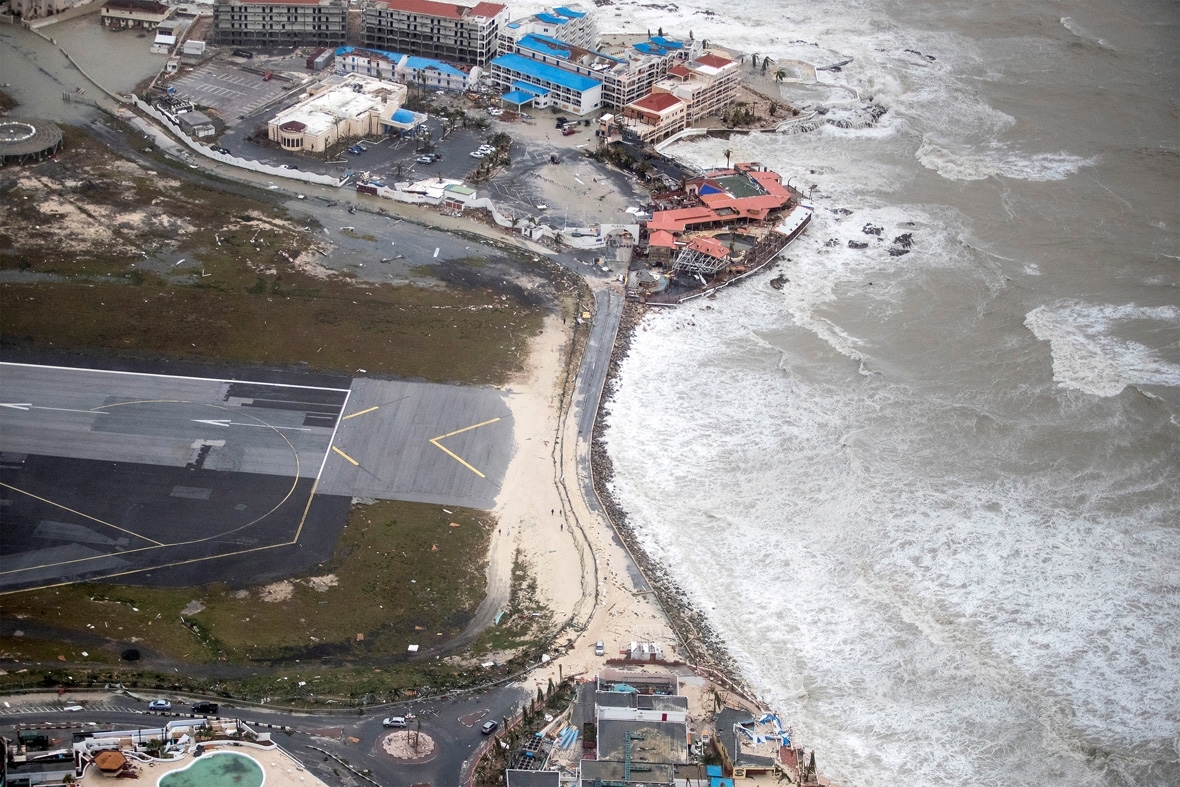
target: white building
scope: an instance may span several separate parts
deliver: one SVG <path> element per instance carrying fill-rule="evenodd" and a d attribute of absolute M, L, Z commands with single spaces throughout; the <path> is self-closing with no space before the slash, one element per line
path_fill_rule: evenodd
<path fill-rule="evenodd" d="M 602 89 L 601 81 L 517 54 L 504 54 L 490 62 L 490 77 L 493 84 L 502 89 L 511 91 L 502 96 L 504 100 L 522 106 L 529 103 L 538 108 L 554 106 L 578 115 L 585 115 L 601 107 Z"/>
<path fill-rule="evenodd" d="M 411 88 L 420 87 L 427 90 L 465 91 L 470 81 L 470 74 L 447 63 L 434 59 L 391 52 L 350 47 L 341 47 L 336 50 L 335 72 L 339 74 L 354 73 L 403 83 Z"/>
<path fill-rule="evenodd" d="M 342 80 L 335 81 L 298 104 L 278 114 L 268 124 L 268 136 L 287 150 L 321 153 L 343 140 L 388 133 L 414 127 L 422 116 L 401 109 L 408 91 L 405 85 L 351 74 Z"/>
<path fill-rule="evenodd" d="M 529 32 L 515 37 L 501 35 L 501 47 L 510 47 L 510 53 L 542 62 L 602 82 L 602 106 L 620 109 L 652 92 L 655 84 L 666 77 L 670 68 L 676 64 L 689 62 L 700 46 L 694 42 L 683 42 L 659 36 L 650 38 L 634 37 L 607 42 L 595 49 L 577 45 L 567 40 L 536 32 Z"/>
<path fill-rule="evenodd" d="M 594 11 L 575 3 L 566 6 L 561 6 L 506 23 L 500 33 L 499 54 L 516 52 L 515 43 L 525 36 L 534 34 L 552 37 L 577 47 L 592 49 L 595 45 L 597 38 L 597 26 Z"/>
<path fill-rule="evenodd" d="M 688 105 L 688 125 L 701 118 L 725 108 L 735 100 L 740 81 L 740 68 L 738 63 L 715 51 L 708 52 L 686 63 L 675 65 L 669 69 L 665 78 L 654 85 L 653 92 L 673 94 Z"/>

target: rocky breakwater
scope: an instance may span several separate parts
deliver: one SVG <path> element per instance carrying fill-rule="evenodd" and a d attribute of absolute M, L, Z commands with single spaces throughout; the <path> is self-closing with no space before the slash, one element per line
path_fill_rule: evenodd
<path fill-rule="evenodd" d="M 614 473 L 613 466 L 605 445 L 605 422 L 616 387 L 620 363 L 627 356 L 636 329 L 648 307 L 629 301 L 624 308 L 593 433 L 591 453 L 595 489 L 616 531 L 628 549 L 661 605 L 679 639 L 685 658 L 693 667 L 757 705 L 762 706 L 742 676 L 737 664 L 703 613 L 696 607 L 666 568 L 646 554 L 630 524 L 627 513 L 614 498 L 610 488 Z"/>

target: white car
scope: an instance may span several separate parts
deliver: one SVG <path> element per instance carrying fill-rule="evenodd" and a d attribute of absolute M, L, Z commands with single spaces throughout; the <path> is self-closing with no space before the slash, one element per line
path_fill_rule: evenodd
<path fill-rule="evenodd" d="M 163 699 L 157 699 L 149 703 L 149 709 L 153 711 L 167 711 L 171 709 L 171 702 Z"/>
<path fill-rule="evenodd" d="M 468 155 L 474 158 L 481 159 L 483 158 L 485 154 L 479 151 L 473 151 Z"/>

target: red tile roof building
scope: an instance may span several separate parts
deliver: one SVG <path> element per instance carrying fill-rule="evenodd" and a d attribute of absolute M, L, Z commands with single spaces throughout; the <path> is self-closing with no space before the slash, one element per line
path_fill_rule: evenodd
<path fill-rule="evenodd" d="M 688 105 L 670 93 L 652 93 L 625 106 L 623 114 L 625 128 L 647 143 L 663 140 L 686 128 Z"/>
<path fill-rule="evenodd" d="M 706 50 L 706 53 L 682 65 L 678 65 L 669 69 L 665 78 L 656 83 L 653 88 L 654 92 L 669 93 L 678 97 L 687 104 L 687 124 L 691 125 L 701 118 L 720 111 L 735 100 L 740 81 L 740 67 L 736 62 Z"/>
<path fill-rule="evenodd" d="M 787 207 L 792 197 L 791 193 L 782 183 L 778 173 L 762 169 L 755 163 L 738 164 L 732 169 L 710 171 L 705 177 L 691 179 L 686 185 L 688 194 L 698 201 L 699 205 L 655 212 L 646 226 L 651 234 L 660 231 L 676 233 L 718 227 L 733 224 L 765 221 L 773 213 Z"/>
<path fill-rule="evenodd" d="M 432 0 L 374 0 L 365 7 L 363 38 L 365 48 L 392 51 L 434 58 L 446 61 L 485 65 L 496 53 L 497 41 L 501 27 L 509 21 L 506 6 L 497 3 L 481 2 L 471 7 Z"/>

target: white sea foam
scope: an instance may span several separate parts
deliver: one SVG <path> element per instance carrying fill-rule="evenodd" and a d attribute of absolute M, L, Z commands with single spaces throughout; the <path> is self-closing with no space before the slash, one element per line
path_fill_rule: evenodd
<path fill-rule="evenodd" d="M 875 126 L 685 142 L 672 152 L 702 168 L 733 159 L 761 161 L 816 195 L 818 208 L 810 229 L 785 252 L 778 268 L 791 282 L 777 292 L 756 278 L 713 302 L 649 316 L 625 360 L 606 432 L 618 497 L 642 540 L 709 615 L 753 683 L 818 754 L 823 771 L 849 787 L 896 785 L 1159 785 L 1179 783 L 1180 685 L 1179 520 L 1180 456 L 1174 403 L 1148 397 L 1061 396 L 1048 373 L 1102 389 L 1110 378 L 1134 384 L 1171 379 L 1171 311 L 1097 315 L 1077 297 L 1059 298 L 1063 265 L 1055 256 L 1056 238 L 1085 226 L 1076 217 L 1022 245 L 1012 243 L 1049 201 L 1086 191 L 1080 171 L 1108 167 L 1104 155 L 1075 155 L 1060 134 L 1028 133 L 1027 102 L 993 106 L 989 95 L 1011 96 L 1006 80 L 1062 65 L 1046 60 L 1067 34 L 1028 30 L 1037 8 L 1014 21 L 975 7 L 1018 54 L 996 58 L 988 37 L 899 26 L 876 0 L 854 0 L 837 11 L 823 5 L 734 0 L 708 17 L 699 3 L 679 3 L 677 26 L 749 52 L 826 64 L 854 56 L 842 73 L 822 73 L 832 89 L 789 88 L 791 101 L 852 111 L 845 85 L 889 110 Z M 603 7 L 602 29 L 666 27 L 670 12 L 633 4 Z M 1005 208 L 980 227 L 964 215 L 995 199 Z M 909 255 L 889 257 L 895 236 L 913 233 Z M 1152 268 L 1139 281 L 1175 278 L 1166 269 Z M 862 231 L 866 224 L 882 227 L 882 241 Z M 1095 47 L 1067 46 L 1074 58 Z M 1037 340 L 1045 330 L 1053 358 Z"/>
<path fill-rule="evenodd" d="M 916 154 L 918 161 L 924 166 L 951 180 L 979 180 L 994 176 L 1036 181 L 1062 180 L 1074 174 L 1083 167 L 1095 165 L 1096 160 L 1061 152 L 1055 153 L 1039 153 L 1025 156 L 1005 151 L 1000 145 L 992 144 L 984 148 L 935 142 L 929 134 L 923 141 Z"/>
<path fill-rule="evenodd" d="M 1095 35 L 1075 21 L 1072 17 L 1067 16 L 1059 18 L 1062 26 L 1077 37 L 1090 43 L 1096 44 L 1104 49 L 1113 50 L 1113 48 L 1103 39 Z"/>
<path fill-rule="evenodd" d="M 744 290 L 740 306 L 649 317 L 624 366 L 607 439 L 617 469 L 616 494 L 625 502 L 646 546 L 668 564 L 735 648 L 744 669 L 796 723 L 801 739 L 817 746 L 832 775 L 849 784 L 1010 785 L 1015 777 L 993 768 L 996 758 L 1024 762 L 1018 783 L 1102 784 L 1104 779 L 1079 752 L 1114 735 L 1136 740 L 1167 735 L 1173 724 L 1166 711 L 1180 681 L 1180 665 L 1168 656 L 1180 639 L 1157 625 L 1176 613 L 1166 588 L 1179 580 L 1180 536 L 1170 527 L 1178 502 L 1128 517 L 1115 514 L 1110 500 L 1177 473 L 1164 462 L 1129 467 L 1124 475 L 1090 478 L 1082 456 L 1060 476 L 995 472 L 1027 463 L 1022 440 L 1028 430 L 1053 434 L 1055 424 L 999 423 L 975 409 L 938 401 L 879 377 L 864 378 L 840 365 L 816 365 L 794 337 L 773 343 L 747 338 L 781 330 L 781 306 L 771 292 Z M 1156 592 L 1125 579 L 1153 575 Z M 1125 692 L 1128 673 L 1136 675 L 1137 692 Z M 963 440 L 974 443 L 974 458 L 962 454 Z M 652 418 L 651 402 L 662 402 L 659 418 Z M 1113 542 L 1129 547 L 1111 556 Z M 755 565 L 740 556 L 762 555 Z"/>
<path fill-rule="evenodd" d="M 1065 302 L 1032 310 L 1026 317 L 1025 324 L 1038 339 L 1049 342 L 1053 361 L 1053 378 L 1060 386 L 1100 396 L 1116 396 L 1128 385 L 1154 385 L 1180 387 L 1180 366 L 1161 358 L 1158 352 L 1135 340 L 1117 335 L 1119 328 L 1135 321 L 1162 323 L 1171 328 L 1180 327 L 1180 307 L 1140 307 L 1133 305 L 1098 305 L 1075 302 Z"/>

